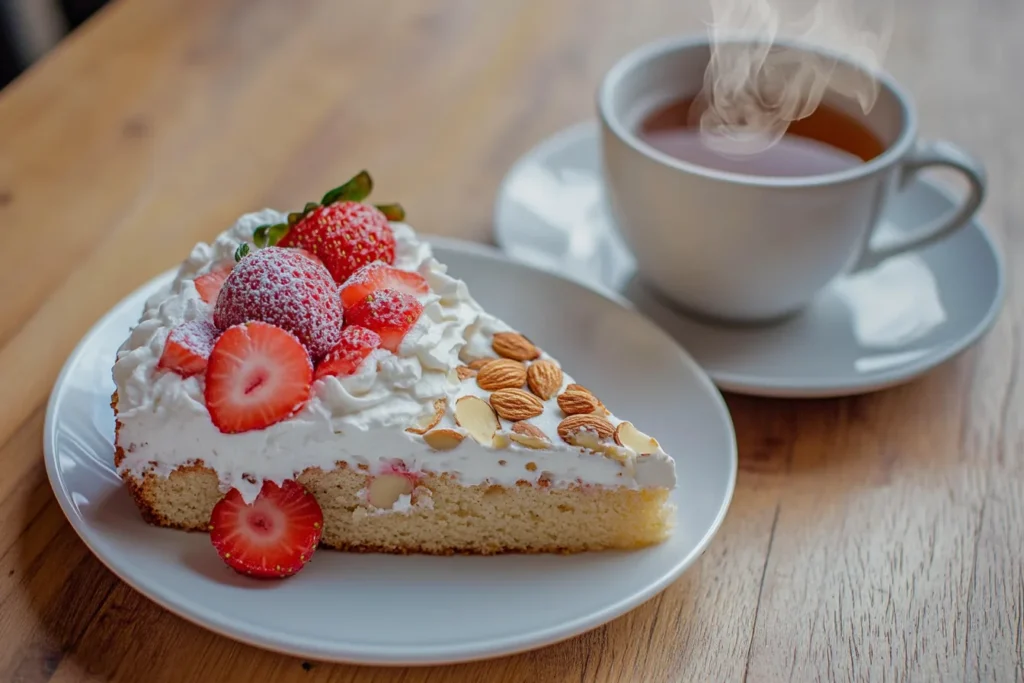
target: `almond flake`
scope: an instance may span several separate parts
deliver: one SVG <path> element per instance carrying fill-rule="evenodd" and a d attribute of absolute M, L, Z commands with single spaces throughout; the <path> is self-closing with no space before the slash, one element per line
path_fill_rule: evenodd
<path fill-rule="evenodd" d="M 493 438 L 499 427 L 499 422 L 494 410 L 485 400 L 475 396 L 464 396 L 456 401 L 455 412 L 456 422 L 467 431 L 472 438 L 482 445 L 489 446 L 493 443 Z"/>
<path fill-rule="evenodd" d="M 441 428 L 431 431 L 423 435 L 423 439 L 432 449 L 442 451 L 452 450 L 462 442 L 464 438 L 462 434 L 454 430 Z"/>
<path fill-rule="evenodd" d="M 534 425 L 524 422 L 517 422 L 512 425 L 512 433 L 509 435 L 512 440 L 525 447 L 533 449 L 546 449 L 550 447 L 550 441 L 543 431 Z"/>
<path fill-rule="evenodd" d="M 379 509 L 391 509 L 397 501 L 401 495 L 412 495 L 414 484 L 410 478 L 399 474 L 389 473 L 372 478 L 367 490 L 367 497 L 370 504 Z"/>
<path fill-rule="evenodd" d="M 429 413 L 419 417 L 414 425 L 407 428 L 406 431 L 412 433 L 422 435 L 434 428 L 440 421 L 444 415 L 446 410 L 446 399 L 440 398 L 434 401 L 433 406 L 433 414 Z"/>
<path fill-rule="evenodd" d="M 456 372 L 460 382 L 473 377 L 477 374 L 477 371 L 467 366 L 461 365 L 456 368 Z"/>
<path fill-rule="evenodd" d="M 614 435 L 615 441 L 620 445 L 629 448 L 638 454 L 644 455 L 656 452 L 659 448 L 658 442 L 653 438 L 635 428 L 630 422 L 622 422 L 616 428 Z"/>

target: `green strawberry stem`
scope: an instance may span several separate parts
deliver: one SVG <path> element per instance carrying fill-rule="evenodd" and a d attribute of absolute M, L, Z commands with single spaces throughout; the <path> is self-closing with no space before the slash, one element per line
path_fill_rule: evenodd
<path fill-rule="evenodd" d="M 243 258 L 248 255 L 250 250 L 247 242 L 242 242 L 238 247 L 235 252 L 234 257 L 236 262 L 239 262 Z"/>
<path fill-rule="evenodd" d="M 325 206 L 342 201 L 350 201 L 359 202 L 364 200 L 370 195 L 373 185 L 372 180 L 368 172 L 364 170 L 344 184 L 326 193 L 321 200 L 321 204 Z"/>
<path fill-rule="evenodd" d="M 253 238 L 254 244 L 259 248 L 263 248 L 269 246 L 275 246 L 287 233 L 290 226 L 287 222 L 278 224 L 260 226 L 254 231 Z"/>
<path fill-rule="evenodd" d="M 404 209 L 400 204 L 394 203 L 393 204 L 375 205 L 377 209 L 381 211 L 389 221 L 403 221 L 406 216 Z"/>

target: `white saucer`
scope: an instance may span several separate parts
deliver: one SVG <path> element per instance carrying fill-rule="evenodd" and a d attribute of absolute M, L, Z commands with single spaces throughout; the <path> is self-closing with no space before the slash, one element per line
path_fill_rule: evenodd
<path fill-rule="evenodd" d="M 801 315 L 769 327 L 736 327 L 711 323 L 686 316 L 650 292 L 635 275 L 635 261 L 612 222 L 605 205 L 601 184 L 597 125 L 587 121 L 556 134 L 527 153 L 508 172 L 499 190 L 495 211 L 495 241 L 512 258 L 566 275 L 599 291 L 620 293 L 677 339 L 723 390 L 755 395 L 783 397 L 823 397 L 863 393 L 903 383 L 939 365 L 974 343 L 995 321 L 1004 297 L 1004 273 L 999 253 L 978 221 L 941 243 L 910 256 L 893 258 L 871 271 L 838 280 Z M 952 201 L 938 186 L 920 180 L 908 187 L 891 208 L 881 232 L 901 231 L 946 212 Z"/>
<path fill-rule="evenodd" d="M 69 358 L 50 397 L 44 434 L 45 463 L 52 487 L 69 521 L 91 550 L 122 580 L 170 611 L 221 634 L 254 645 L 308 658 L 374 664 L 446 663 L 502 655 L 538 647 L 590 630 L 632 609 L 667 587 L 701 554 L 720 525 L 732 496 L 738 464 L 733 427 L 721 396 L 695 362 L 666 334 L 627 306 L 568 281 L 513 263 L 492 248 L 436 239 L 436 255 L 469 283 L 475 298 L 551 352 L 619 414 L 634 417 L 676 456 L 680 484 L 672 497 L 679 509 L 676 533 L 665 544 L 640 551 L 557 556 L 442 557 L 345 554 L 324 550 L 297 576 L 278 582 L 260 582 L 235 574 L 220 561 L 205 535 L 146 526 L 112 467 L 111 359 L 141 311 L 143 300 L 172 275 L 162 275 L 125 299 L 93 327 Z"/>

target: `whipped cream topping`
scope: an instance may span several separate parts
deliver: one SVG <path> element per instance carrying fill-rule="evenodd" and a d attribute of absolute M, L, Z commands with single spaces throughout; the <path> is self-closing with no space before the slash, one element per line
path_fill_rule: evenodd
<path fill-rule="evenodd" d="M 495 356 L 491 345 L 494 333 L 512 329 L 473 300 L 464 281 L 452 277 L 407 224 L 392 223 L 396 241 L 395 267 L 420 273 L 427 280 L 431 291 L 419 297 L 424 310 L 395 353 L 376 349 L 352 376 L 324 378 L 314 382 L 311 399 L 297 415 L 264 429 L 235 434 L 222 434 L 211 421 L 204 402 L 204 379 L 156 369 L 170 330 L 183 322 L 212 318 L 212 307 L 201 300 L 193 279 L 226 262 L 231 263 L 239 243 L 250 242 L 256 226 L 285 220 L 285 215 L 269 209 L 243 216 L 211 244 L 197 243 L 170 284 L 147 300 L 140 321 L 120 348 L 112 371 L 118 394 L 118 444 L 126 454 L 118 470 L 139 478 L 149 472 L 164 477 L 182 465 L 200 462 L 217 472 L 222 490 L 237 488 L 247 502 L 256 498 L 263 480 L 284 481 L 313 466 L 329 471 L 340 463 L 367 468 L 371 474 L 387 470 L 397 458 L 412 472 L 450 473 L 464 485 L 546 481 L 552 487 L 582 484 L 638 488 L 675 486 L 674 461 L 661 450 L 645 456 L 612 444 L 605 455 L 561 442 L 556 433 L 561 414 L 554 397 L 545 403 L 544 414 L 530 420 L 551 438 L 551 449 L 533 450 L 510 441 L 501 449 L 482 446 L 469 437 L 450 452 L 429 449 L 422 437 L 404 430 L 432 411 L 435 400 L 444 397 L 448 407 L 439 426 L 466 433 L 454 422 L 454 403 L 463 395 L 489 396 L 472 378 L 460 382 L 454 368 L 471 360 Z M 575 381 L 566 373 L 562 388 Z M 500 420 L 503 431 L 511 429 L 511 423 Z M 611 414 L 607 418 L 614 426 L 621 421 Z M 406 500 L 400 511 L 416 508 Z"/>

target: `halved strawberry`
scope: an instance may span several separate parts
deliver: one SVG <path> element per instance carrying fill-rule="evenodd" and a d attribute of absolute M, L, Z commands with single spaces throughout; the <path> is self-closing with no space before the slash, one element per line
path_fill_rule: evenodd
<path fill-rule="evenodd" d="M 231 271 L 234 264 L 229 262 L 225 262 L 217 265 L 207 273 L 199 276 L 194 280 L 194 284 L 202 300 L 211 305 L 215 303 L 224 282 Z"/>
<path fill-rule="evenodd" d="M 381 339 L 378 334 L 370 330 L 356 326 L 348 326 L 342 330 L 340 341 L 333 349 L 329 351 L 316 368 L 314 380 L 329 376 L 344 376 L 353 374 L 363 361 L 375 349 L 381 345 Z"/>
<path fill-rule="evenodd" d="M 376 291 L 383 289 L 390 289 L 415 295 L 429 293 L 429 287 L 426 280 L 422 276 L 415 272 L 398 269 L 377 260 L 360 268 L 342 285 L 341 296 L 342 306 L 346 310 Z"/>
<path fill-rule="evenodd" d="M 402 340 L 418 319 L 423 310 L 422 304 L 412 295 L 391 289 L 381 289 L 365 297 L 346 312 L 346 320 L 349 324 L 364 327 L 378 334 L 381 340 L 381 347 L 396 353 Z"/>
<path fill-rule="evenodd" d="M 260 492 L 252 504 L 246 504 L 237 489 L 233 489 L 214 506 L 209 527 L 211 541 L 220 556 L 231 568 L 240 573 L 259 578 L 284 578 L 298 572 L 311 558 L 320 540 L 323 529 L 323 513 L 314 496 L 295 481 L 287 480 L 280 486 L 270 481 L 265 481 Z"/>
<path fill-rule="evenodd" d="M 205 400 L 211 419 L 222 433 L 235 433 L 266 428 L 301 411 L 309 399 L 312 380 L 312 367 L 308 352 L 294 335 L 269 323 L 255 321 L 230 327 L 223 332 L 211 352 L 206 370 Z"/>
<path fill-rule="evenodd" d="M 158 368 L 172 370 L 185 378 L 204 372 L 213 347 L 220 333 L 210 320 L 195 320 L 178 325 L 169 332 L 161 357 L 158 362 Z"/>

